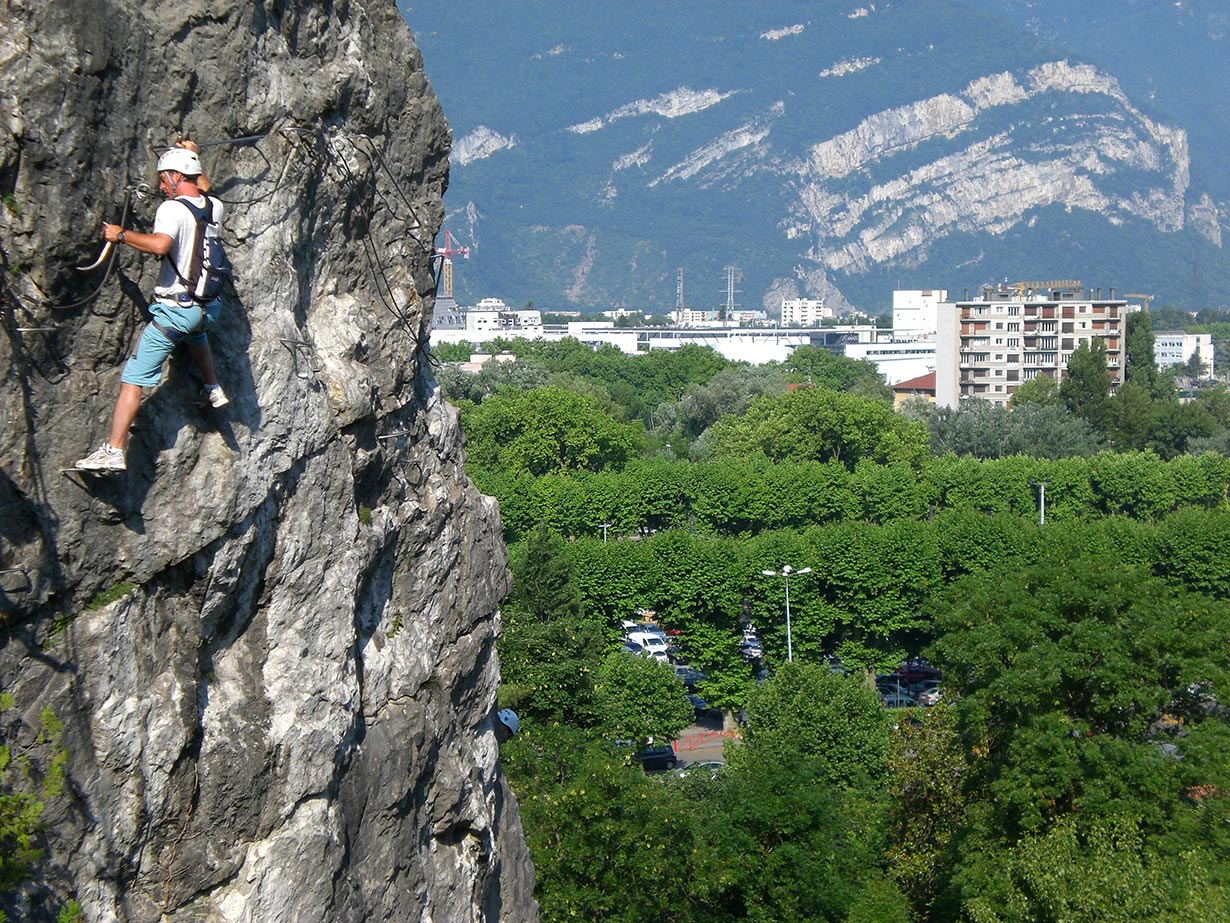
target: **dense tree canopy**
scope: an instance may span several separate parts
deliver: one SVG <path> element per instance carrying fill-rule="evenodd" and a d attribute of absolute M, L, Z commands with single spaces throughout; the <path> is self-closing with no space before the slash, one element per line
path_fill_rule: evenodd
<path fill-rule="evenodd" d="M 880 402 L 819 387 L 802 387 L 786 394 L 765 396 L 755 401 L 742 417 L 726 417 L 710 428 L 709 453 L 712 458 L 743 458 L 759 454 L 773 461 L 835 461 L 852 469 L 863 458 L 882 463 L 900 462 L 920 463 L 927 453 L 926 428 L 902 417 Z"/>
<path fill-rule="evenodd" d="M 1114 397 L 1100 391 L 1097 351 L 1078 357 L 1075 381 L 1022 389 L 1012 411 L 977 404 L 905 417 L 859 395 L 857 370 L 803 351 L 797 368 L 711 367 L 700 354 L 671 361 L 556 344 L 528 349 L 525 367 L 547 369 L 554 388 L 484 392 L 463 408 L 473 478 L 500 500 L 514 571 L 514 590 L 503 610 L 501 700 L 519 709 L 524 727 L 503 753 L 536 863 L 543 919 L 720 921 L 839 920 L 848 923 L 964 923 L 1104 919 L 1214 920 L 1230 902 L 1230 648 L 1230 457 L 1186 452 L 1230 430 L 1230 397 L 1213 388 L 1189 405 L 1148 390 L 1148 370 L 1133 374 Z M 647 608 L 674 630 L 683 658 L 707 674 L 698 689 L 711 704 L 746 710 L 747 724 L 721 772 L 649 778 L 616 741 L 669 737 L 688 720 L 689 707 L 669 667 L 618 652 L 619 621 Z M 921 713 L 884 710 L 868 676 L 923 650 L 943 671 L 944 706 Z M 791 582 L 793 664 L 787 662 L 782 580 L 761 575 L 787 564 L 812 571 Z M 746 623 L 757 625 L 765 654 L 749 664 L 737 646 Z M 839 385 L 783 391 L 787 374 Z M 829 673 L 831 655 L 839 655 L 849 676 Z"/>
<path fill-rule="evenodd" d="M 571 470 L 595 471 L 621 467 L 638 450 L 639 428 L 617 422 L 602 412 L 594 400 L 557 388 L 549 387 L 525 391 L 505 390 L 463 411 L 463 423 L 469 439 L 468 456 L 471 464 L 480 469 L 524 472 L 535 475 Z"/>

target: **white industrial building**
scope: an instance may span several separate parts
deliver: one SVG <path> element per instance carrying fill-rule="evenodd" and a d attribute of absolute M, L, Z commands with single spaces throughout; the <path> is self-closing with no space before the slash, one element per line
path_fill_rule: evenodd
<path fill-rule="evenodd" d="M 893 294 L 893 332 L 896 340 L 934 340 L 938 327 L 939 305 L 947 301 L 947 292 L 943 290 L 895 290 Z"/>
<path fill-rule="evenodd" d="M 1164 331 L 1154 333 L 1155 362 L 1160 370 L 1187 363 L 1194 354 L 1198 353 L 1200 360 L 1206 365 L 1206 377 L 1214 377 L 1214 349 L 1211 334 L 1196 334 L 1179 331 Z"/>

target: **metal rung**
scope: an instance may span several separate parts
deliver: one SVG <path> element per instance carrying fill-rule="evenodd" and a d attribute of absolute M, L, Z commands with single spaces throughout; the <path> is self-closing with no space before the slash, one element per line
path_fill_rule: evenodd
<path fill-rule="evenodd" d="M 413 434 L 413 431 L 409 430 L 405 430 L 376 436 L 376 440 L 387 440 L 399 438 Z"/>
<path fill-rule="evenodd" d="M 300 351 L 306 355 L 306 361 L 310 370 L 314 373 L 319 373 L 323 368 L 323 364 L 318 358 L 313 345 L 303 340 L 284 338 L 279 338 L 280 342 L 290 350 L 293 356 L 297 356 Z"/>

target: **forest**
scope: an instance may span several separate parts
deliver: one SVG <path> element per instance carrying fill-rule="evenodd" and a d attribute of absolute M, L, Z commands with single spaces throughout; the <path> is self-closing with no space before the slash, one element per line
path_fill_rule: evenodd
<path fill-rule="evenodd" d="M 502 612 L 501 698 L 523 721 L 500 757 L 520 805 L 544 921 L 1034 921 L 1230 920 L 1230 441 L 1230 393 L 1218 383 L 1181 402 L 1172 376 L 1154 366 L 1149 315 L 1135 315 L 1128 328 L 1127 381 L 1112 393 L 1104 356 L 1086 348 L 1063 382 L 1036 381 L 1003 410 L 972 403 L 950 411 L 918 404 L 896 411 L 873 366 L 803 347 L 784 364 L 741 366 L 700 348 L 632 357 L 579 344 L 506 344 L 518 360 L 461 374 L 442 352 L 438 380 L 462 413 L 470 477 L 500 502 L 515 580 Z M 646 774 L 632 757 L 636 746 L 673 739 L 693 718 L 671 666 L 619 652 L 620 622 L 648 610 L 676 635 L 682 658 L 705 674 L 696 690 L 740 722 L 720 772 Z M 917 656 L 942 672 L 942 702 L 933 708 L 885 709 L 872 679 Z M 810 572 L 791 581 L 791 660 L 787 660 L 782 581 L 764 576 L 787 565 Z M 750 665 L 739 653 L 740 630 L 751 623 L 763 632 L 764 658 Z"/>

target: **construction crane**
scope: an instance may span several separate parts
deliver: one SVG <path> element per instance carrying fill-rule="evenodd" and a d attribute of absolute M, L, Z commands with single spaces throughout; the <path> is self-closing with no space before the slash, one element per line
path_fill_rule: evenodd
<path fill-rule="evenodd" d="M 1082 283 L 1078 280 L 1045 280 L 1043 281 L 1022 281 L 1011 283 L 1010 287 L 1015 289 L 1018 297 L 1022 298 L 1027 290 L 1037 291 L 1043 289 L 1081 289 Z"/>
<path fill-rule="evenodd" d="M 1143 302 L 1145 314 L 1149 312 L 1151 303 L 1155 296 L 1152 294 L 1130 293 L 1126 293 L 1122 296 L 1126 299 L 1138 298 Z"/>
<path fill-rule="evenodd" d="M 446 228 L 444 248 L 434 248 L 434 256 L 442 258 L 440 280 L 440 295 L 444 298 L 453 298 L 453 272 L 452 257 L 460 255 L 463 259 L 468 259 L 470 255 L 470 246 L 454 246 L 450 230 Z"/>

